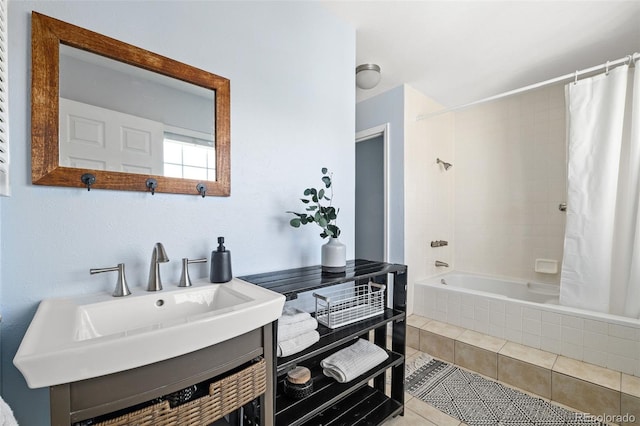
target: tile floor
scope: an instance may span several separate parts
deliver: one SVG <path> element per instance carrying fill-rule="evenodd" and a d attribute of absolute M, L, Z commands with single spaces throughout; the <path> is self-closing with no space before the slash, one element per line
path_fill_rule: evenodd
<path fill-rule="evenodd" d="M 458 420 L 445 414 L 428 404 L 414 397 L 405 392 L 405 416 L 399 416 L 384 423 L 384 426 L 458 426 L 465 425 Z M 406 347 L 406 352 L 407 362 L 423 353 L 411 347 Z"/>
<path fill-rule="evenodd" d="M 387 426 L 464 426 L 466 424 L 438 410 L 432 406 L 405 392 L 405 415 L 394 418 L 389 420 L 382 425 Z M 408 362 L 425 353 L 408 346 L 406 348 L 406 357 Z M 493 379 L 497 382 L 533 396 L 539 398 L 540 396 L 506 383 Z M 567 409 L 575 411 L 575 409 L 555 402 L 551 402 Z M 636 386 L 640 384 L 634 382 L 632 386 Z M 616 426 L 610 422 L 609 426 Z M 542 398 L 548 401 L 548 398 Z M 485 376 L 490 379 L 493 378 Z"/>
<path fill-rule="evenodd" d="M 521 387 L 539 397 L 570 406 L 575 410 L 613 416 L 628 415 L 636 419 L 630 423 L 625 421 L 621 425 L 640 425 L 640 377 L 633 376 L 522 345 L 423 317 L 412 315 L 407 320 L 407 346 L 418 349 L 442 360 L 484 375 L 515 388 Z"/>

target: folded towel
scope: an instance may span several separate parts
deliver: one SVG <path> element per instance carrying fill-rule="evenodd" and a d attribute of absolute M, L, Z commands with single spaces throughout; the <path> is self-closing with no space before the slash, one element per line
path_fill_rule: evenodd
<path fill-rule="evenodd" d="M 312 330 L 299 335 L 287 340 L 279 341 L 277 345 L 277 357 L 286 357 L 297 353 L 309 347 L 319 341 L 320 336 L 316 330 Z"/>
<path fill-rule="evenodd" d="M 9 405 L 0 397 L 0 426 L 18 426 L 18 424 Z"/>
<path fill-rule="evenodd" d="M 282 313 L 281 317 L 277 320 L 280 325 L 286 325 L 299 322 L 311 317 L 309 313 L 290 306 L 285 306 Z"/>
<path fill-rule="evenodd" d="M 308 331 L 315 330 L 318 324 L 316 319 L 312 317 L 308 318 L 303 320 L 295 323 L 281 325 L 283 324 L 278 323 L 278 334 L 277 339 L 280 343 L 280 341 L 288 340 L 294 337 L 302 334 Z"/>
<path fill-rule="evenodd" d="M 356 343 L 337 352 L 322 360 L 320 364 L 323 368 L 323 374 L 336 380 L 341 383 L 345 383 L 350 381 L 376 366 L 388 358 L 388 353 L 380 347 L 364 339 L 359 339 Z"/>

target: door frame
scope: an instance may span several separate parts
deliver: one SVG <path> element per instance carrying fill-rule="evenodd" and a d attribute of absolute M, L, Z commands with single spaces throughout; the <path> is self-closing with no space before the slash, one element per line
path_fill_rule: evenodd
<path fill-rule="evenodd" d="M 389 169 L 389 162 L 390 158 L 389 151 L 390 123 L 385 123 L 385 124 L 377 126 L 357 132 L 355 135 L 355 143 L 363 142 L 377 137 L 382 136 L 383 140 L 383 178 L 384 182 L 383 187 L 384 204 L 383 219 L 384 224 L 383 247 L 383 257 L 385 262 L 389 262 L 389 246 L 390 240 L 388 235 L 390 214 L 389 209 L 389 191 L 390 187 L 389 180 L 390 176 Z"/>

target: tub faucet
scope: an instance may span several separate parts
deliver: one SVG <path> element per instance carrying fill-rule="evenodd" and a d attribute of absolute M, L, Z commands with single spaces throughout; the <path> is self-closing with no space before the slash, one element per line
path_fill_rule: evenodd
<path fill-rule="evenodd" d="M 435 266 L 438 267 L 449 267 L 448 263 L 443 262 L 438 260 L 435 261 Z"/>
<path fill-rule="evenodd" d="M 165 263 L 169 261 L 169 259 L 162 244 L 158 242 L 155 245 L 152 254 L 148 284 L 147 291 L 158 291 L 162 290 L 162 285 L 160 276 L 159 263 Z"/>

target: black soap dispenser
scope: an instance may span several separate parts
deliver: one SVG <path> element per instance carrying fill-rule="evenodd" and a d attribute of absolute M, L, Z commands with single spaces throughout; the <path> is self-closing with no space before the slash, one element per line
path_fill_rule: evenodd
<path fill-rule="evenodd" d="M 224 244 L 224 237 L 218 237 L 218 246 L 217 250 L 212 252 L 211 257 L 210 281 L 213 283 L 224 283 L 229 281 L 232 279 L 231 256 L 230 251 L 226 250 Z"/>

